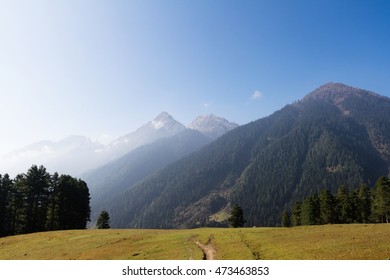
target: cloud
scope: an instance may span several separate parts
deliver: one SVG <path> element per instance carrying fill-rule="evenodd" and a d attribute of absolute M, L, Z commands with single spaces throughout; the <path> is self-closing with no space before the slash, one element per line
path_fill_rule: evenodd
<path fill-rule="evenodd" d="M 256 100 L 262 98 L 263 94 L 261 91 L 257 90 L 255 90 L 251 96 L 251 100 Z"/>
<path fill-rule="evenodd" d="M 212 104 L 208 102 L 207 102 L 203 104 L 203 107 L 206 108 L 210 107 Z"/>

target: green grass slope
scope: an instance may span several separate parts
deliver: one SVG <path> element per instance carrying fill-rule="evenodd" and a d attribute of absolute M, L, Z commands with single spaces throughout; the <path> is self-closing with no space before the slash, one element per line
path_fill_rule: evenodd
<path fill-rule="evenodd" d="M 195 260 L 204 258 L 203 251 L 194 243 L 198 242 L 212 247 L 215 251 L 215 259 L 233 260 L 238 259 L 290 259 L 294 260 L 305 259 L 327 259 L 331 260 L 352 259 L 390 259 L 390 224 L 378 224 L 360 225 L 333 225 L 286 228 L 243 228 L 239 229 L 217 228 L 207 228 L 183 230 L 139 230 L 133 229 L 113 230 L 81 230 L 46 232 L 0 238 L 0 259 L 40 259 L 44 260 L 57 259 L 67 260 L 72 259 L 87 260 L 136 259 L 157 260 L 172 259 Z"/>

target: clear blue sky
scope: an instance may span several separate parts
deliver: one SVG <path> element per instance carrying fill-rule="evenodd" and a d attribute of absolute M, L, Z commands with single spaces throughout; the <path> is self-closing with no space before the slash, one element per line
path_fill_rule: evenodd
<path fill-rule="evenodd" d="M 200 114 L 212 113 L 243 124 L 267 115 L 296 100 L 327 81 L 340 82 L 390 96 L 390 1 L 326 0 L 321 1 L 285 0 L 254 1 L 204 0 L 149 1 L 145 0 L 109 1 L 87 0 L 63 1 L 35 1 L 1 0 L 0 5 L 0 121 L 0 154 L 13 150 L 42 139 L 56 140 L 75 134 L 101 139 L 105 136 L 112 139 L 132 131 L 153 118 L 162 111 L 167 111 L 185 125 Z"/>

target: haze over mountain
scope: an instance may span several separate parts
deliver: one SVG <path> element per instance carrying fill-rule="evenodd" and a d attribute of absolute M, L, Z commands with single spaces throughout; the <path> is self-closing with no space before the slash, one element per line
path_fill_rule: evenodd
<path fill-rule="evenodd" d="M 129 152 L 137 148 L 154 142 L 160 139 L 167 138 L 177 135 L 186 130 L 185 126 L 176 120 L 166 112 L 163 112 L 155 118 L 134 131 L 125 135 L 106 145 L 100 143 L 83 136 L 71 136 L 56 142 L 47 140 L 38 142 L 0 157 L 0 170 L 2 174 L 7 173 L 13 176 L 26 171 L 30 167 L 34 164 L 39 165 L 43 165 L 51 172 L 56 172 L 78 176 L 88 171 L 104 165 L 125 155 Z M 214 135 L 221 135 L 237 125 L 218 117 L 213 116 L 207 119 L 207 123 L 198 122 L 198 128 L 193 128 L 196 130 L 202 130 Z"/>
<path fill-rule="evenodd" d="M 46 140 L 34 143 L 26 147 L 7 154 L 0 157 L 0 170 L 2 174 L 7 173 L 13 176 L 19 173 L 26 172 L 33 164 L 46 166 L 50 172 L 58 172 L 66 174 L 72 174 L 77 175 L 99 160 L 99 159 L 95 152 L 104 148 L 104 145 L 83 136 L 70 136 L 68 137 L 56 142 Z"/>
<path fill-rule="evenodd" d="M 203 226 L 223 222 L 232 204 L 237 203 L 242 206 L 249 226 L 256 225 L 269 226 L 279 224 L 281 212 L 294 201 L 325 187 L 333 191 L 341 184 L 353 189 L 362 183 L 373 184 L 379 176 L 388 176 L 390 169 L 390 99 L 367 91 L 336 83 L 329 83 L 315 90 L 299 101 L 285 107 L 269 116 L 239 127 L 222 136 L 200 150 L 160 170 L 111 200 L 109 208 L 113 227 L 129 227 L 162 228 Z"/>

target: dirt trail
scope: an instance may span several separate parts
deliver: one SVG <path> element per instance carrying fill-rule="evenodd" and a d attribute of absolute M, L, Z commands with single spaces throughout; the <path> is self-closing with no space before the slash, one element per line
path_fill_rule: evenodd
<path fill-rule="evenodd" d="M 209 238 L 208 242 L 204 245 L 198 241 L 195 242 L 196 245 L 203 251 L 204 255 L 203 260 L 214 260 L 215 258 L 216 251 L 214 246 L 211 242 L 211 238 Z"/>
<path fill-rule="evenodd" d="M 250 250 L 252 255 L 255 260 L 259 260 L 261 259 L 260 256 L 260 252 L 259 252 L 255 249 L 251 247 L 250 242 L 245 239 L 245 235 L 244 234 L 240 234 L 240 238 L 242 243 Z"/>

